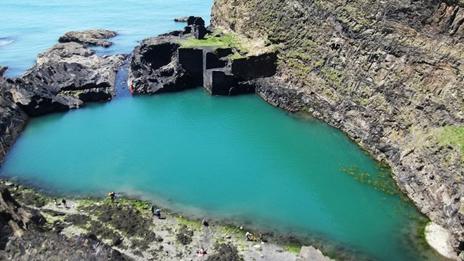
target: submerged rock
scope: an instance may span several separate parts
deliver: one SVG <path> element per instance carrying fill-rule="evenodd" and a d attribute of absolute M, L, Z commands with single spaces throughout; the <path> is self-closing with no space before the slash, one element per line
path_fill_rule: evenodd
<path fill-rule="evenodd" d="M 87 46 L 101 46 L 107 48 L 111 46 L 113 42 L 106 40 L 117 36 L 117 33 L 113 31 L 102 29 L 91 29 L 93 30 L 78 31 L 74 31 L 68 32 L 59 38 L 59 43 L 75 42 L 83 44 Z"/>
<path fill-rule="evenodd" d="M 186 23 L 188 21 L 189 17 L 187 16 L 183 17 L 179 17 L 173 19 L 175 20 L 173 21 L 181 23 Z"/>
<path fill-rule="evenodd" d="M 80 44 L 79 43 L 60 43 L 43 53 L 39 55 L 35 66 L 28 70 L 23 76 L 12 81 L 13 88 L 10 90 L 14 100 L 29 116 L 37 116 L 52 112 L 65 111 L 70 109 L 77 108 L 86 102 L 105 101 L 112 99 L 115 93 L 115 79 L 117 70 L 125 58 L 123 55 L 107 56 L 97 56 L 94 51 Z"/>

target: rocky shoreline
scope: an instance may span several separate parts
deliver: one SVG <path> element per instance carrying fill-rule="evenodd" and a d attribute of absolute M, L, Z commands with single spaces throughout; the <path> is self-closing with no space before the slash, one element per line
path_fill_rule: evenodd
<path fill-rule="evenodd" d="M 268 233 L 264 234 L 238 226 L 212 221 L 189 219 L 168 210 L 162 209 L 161 219 L 154 217 L 151 211 L 152 206 L 151 202 L 119 196 L 113 201 L 109 198 L 103 199 L 66 198 L 64 204 L 62 198 L 58 199 L 41 194 L 32 189 L 6 181 L 0 181 L 0 258 L 8 260 L 50 260 L 50 258 L 58 260 L 182 260 L 234 261 L 244 260 L 289 260 L 302 261 L 306 260 L 329 261 L 320 251 L 312 247 L 302 247 L 293 239 L 287 239 Z M 249 230 L 252 235 L 252 240 L 247 240 L 246 234 Z M 196 252 L 203 248 L 207 254 L 200 255 Z"/>

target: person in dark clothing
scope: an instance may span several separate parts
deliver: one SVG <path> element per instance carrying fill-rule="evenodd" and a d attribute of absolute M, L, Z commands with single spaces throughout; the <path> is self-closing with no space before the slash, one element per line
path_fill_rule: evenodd
<path fill-rule="evenodd" d="M 160 219 L 161 219 L 161 210 L 157 208 L 153 205 L 152 205 L 151 209 L 153 216 L 159 217 L 157 218 Z"/>

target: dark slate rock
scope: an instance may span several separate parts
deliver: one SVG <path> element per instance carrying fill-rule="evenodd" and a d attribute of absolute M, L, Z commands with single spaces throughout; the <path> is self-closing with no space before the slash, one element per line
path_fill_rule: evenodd
<path fill-rule="evenodd" d="M 113 42 L 106 40 L 114 37 L 118 34 L 113 31 L 101 29 L 92 29 L 94 30 L 78 31 L 74 31 L 68 32 L 59 38 L 59 43 L 74 42 L 80 43 L 82 44 L 92 46 L 101 46 L 106 48 L 111 46 Z"/>
<path fill-rule="evenodd" d="M 129 69 L 129 88 L 133 94 L 151 94 L 163 92 L 173 92 L 195 87 L 197 86 L 194 79 L 187 70 L 182 67 L 178 60 L 178 50 L 180 46 L 178 42 L 181 38 L 170 35 L 146 39 L 138 46 L 134 49 Z M 188 62 L 184 61 L 185 65 Z"/>
<path fill-rule="evenodd" d="M 39 55 L 36 64 L 21 77 L 12 81 L 12 87 L 10 91 L 15 102 L 30 116 L 38 116 L 48 113 L 65 111 L 71 109 L 80 107 L 84 102 L 105 101 L 109 100 L 115 95 L 115 79 L 117 70 L 126 57 L 122 55 L 99 57 L 94 52 L 81 44 L 71 42 L 59 44 Z"/>
<path fill-rule="evenodd" d="M 187 48 L 180 48 L 178 51 L 178 61 L 182 68 L 186 70 L 187 74 L 188 72 L 192 78 L 192 85 L 199 86 L 203 85 L 203 49 Z"/>
<path fill-rule="evenodd" d="M 0 78 L 3 77 L 4 73 L 7 71 L 8 67 L 4 66 L 6 67 L 3 66 L 0 66 Z"/>
<path fill-rule="evenodd" d="M 193 34 L 196 39 L 204 39 L 206 35 L 208 32 L 204 25 L 191 25 Z"/>
<path fill-rule="evenodd" d="M 249 84 L 245 82 L 239 82 L 237 78 L 232 74 L 228 68 L 222 68 L 218 69 L 214 69 L 206 70 L 205 75 L 206 76 L 204 86 L 210 93 L 212 95 L 217 95 L 228 96 L 244 94 L 254 93 L 255 89 L 254 84 Z"/>
<path fill-rule="evenodd" d="M 239 78 L 240 80 L 245 81 L 252 80 L 258 78 L 269 77 L 275 75 L 277 69 L 277 65 L 276 63 L 277 59 L 277 55 L 274 53 L 266 53 L 261 55 L 242 58 L 232 60 L 232 74 Z"/>
<path fill-rule="evenodd" d="M 237 79 L 232 75 L 228 69 L 223 68 L 221 69 L 214 69 L 206 70 L 205 75 L 206 77 L 204 83 L 204 87 L 209 91 L 211 95 L 230 95 L 230 91 L 233 87 L 237 85 Z"/>
<path fill-rule="evenodd" d="M 194 25 L 198 26 L 202 26 L 204 27 L 205 25 L 205 21 L 200 17 L 199 17 L 192 16 L 188 17 L 187 21 L 187 25 L 191 26 Z"/>
<path fill-rule="evenodd" d="M 219 49 L 211 50 L 205 50 L 204 59 L 204 66 L 205 70 L 210 69 L 217 68 L 221 68 L 225 67 L 228 63 L 228 60 L 224 58 L 233 53 L 231 48 L 217 48 Z"/>

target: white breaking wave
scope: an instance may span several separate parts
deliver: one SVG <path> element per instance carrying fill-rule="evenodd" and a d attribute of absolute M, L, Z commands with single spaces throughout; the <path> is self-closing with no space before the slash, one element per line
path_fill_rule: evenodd
<path fill-rule="evenodd" d="M 15 41 L 12 39 L 4 38 L 0 38 L 0 47 L 6 46 L 13 43 Z"/>

